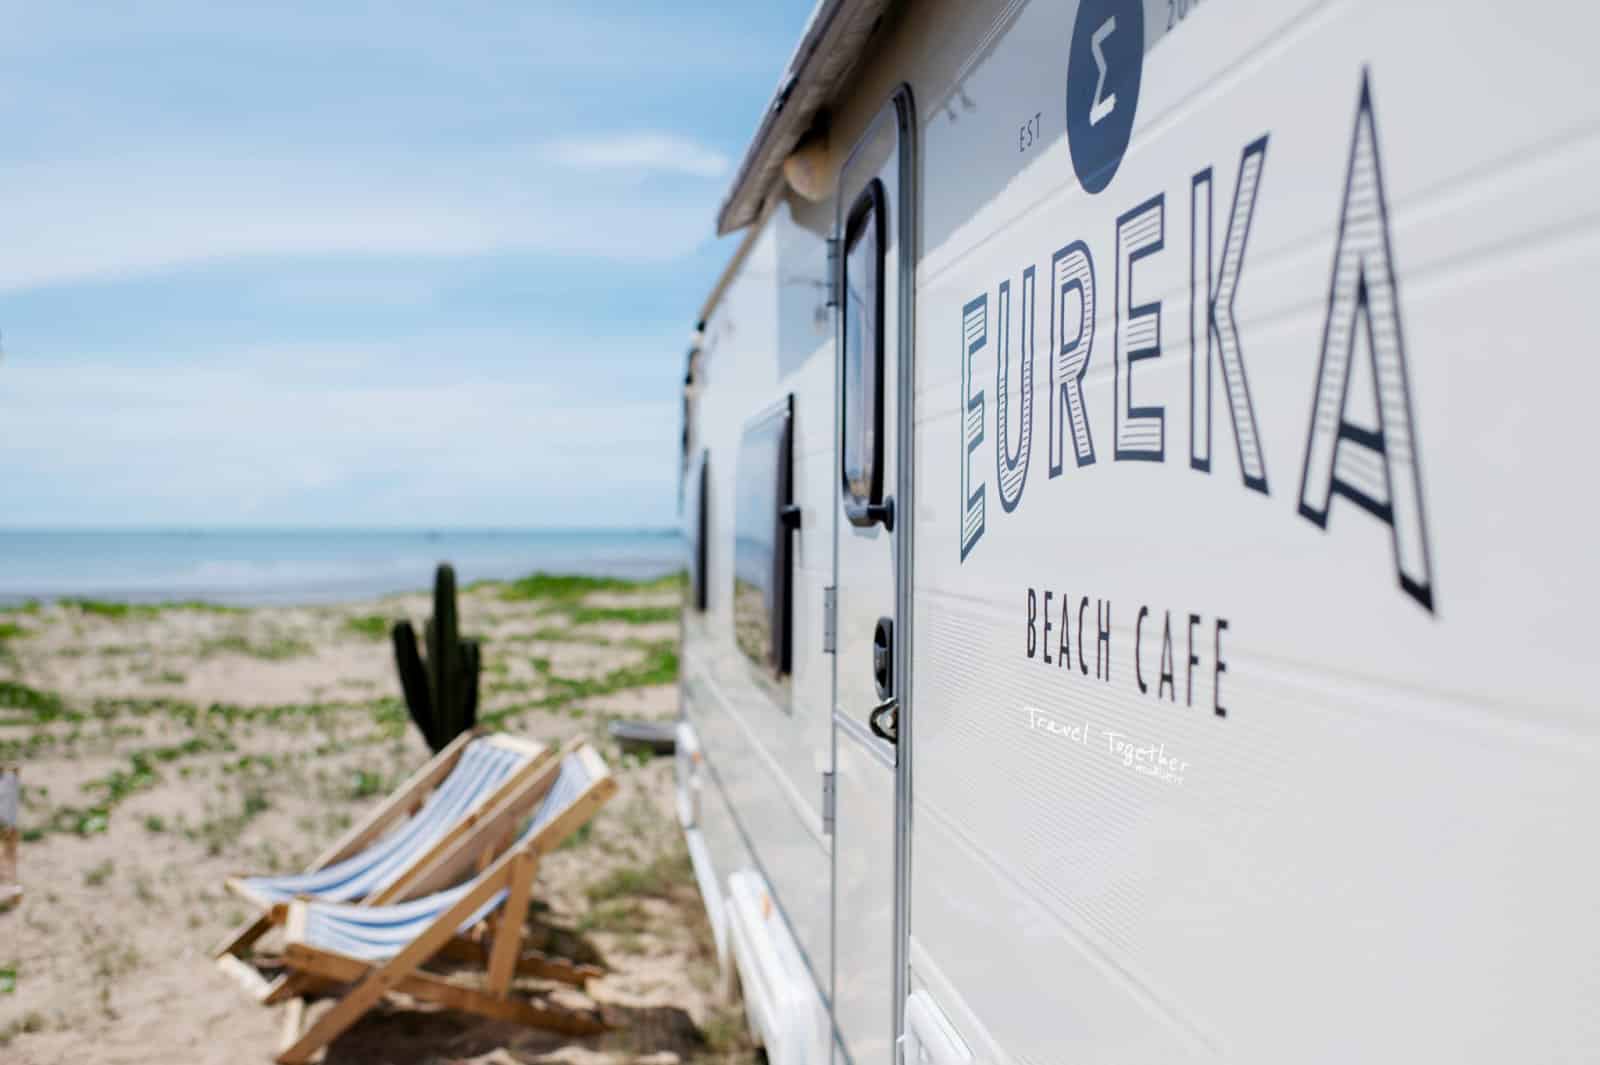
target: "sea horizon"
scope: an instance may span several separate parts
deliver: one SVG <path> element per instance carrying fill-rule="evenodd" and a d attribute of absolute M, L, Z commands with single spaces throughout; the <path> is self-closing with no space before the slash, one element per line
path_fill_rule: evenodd
<path fill-rule="evenodd" d="M 93 598 L 134 603 L 199 600 L 238 606 L 319 604 L 427 589 L 437 562 L 451 562 L 460 582 L 513 579 L 536 571 L 636 579 L 660 577 L 684 567 L 684 554 L 678 529 L 649 527 L 479 528 L 424 526 L 127 526 L 0 526 L 0 604 L 13 605 L 31 599 Z"/>

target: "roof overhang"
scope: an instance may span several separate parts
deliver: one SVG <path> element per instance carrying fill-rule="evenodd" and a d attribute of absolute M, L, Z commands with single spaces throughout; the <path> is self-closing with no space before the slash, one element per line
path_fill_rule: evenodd
<path fill-rule="evenodd" d="M 758 128 L 741 161 L 733 184 L 717 212 L 717 235 L 722 236 L 747 226 L 757 219 L 774 186 L 781 180 L 784 160 L 795 150 L 861 59 L 874 29 L 892 0 L 819 0 Z"/>

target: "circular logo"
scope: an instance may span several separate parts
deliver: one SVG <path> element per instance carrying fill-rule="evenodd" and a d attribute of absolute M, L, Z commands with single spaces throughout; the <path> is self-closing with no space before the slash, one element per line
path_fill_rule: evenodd
<path fill-rule="evenodd" d="M 1140 86 L 1144 49 L 1143 0 L 1083 0 L 1077 12 L 1068 59 L 1066 95 L 1067 134 L 1072 162 L 1079 181 L 1089 193 L 1098 193 L 1108 186 L 1120 164 L 1131 135 Z"/>

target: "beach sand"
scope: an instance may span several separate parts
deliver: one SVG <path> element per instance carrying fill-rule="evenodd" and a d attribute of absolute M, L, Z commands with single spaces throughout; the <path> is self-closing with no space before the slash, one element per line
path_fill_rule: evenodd
<path fill-rule="evenodd" d="M 421 594 L 329 607 L 226 610 L 198 605 L 135 607 L 96 603 L 36 606 L 0 613 L 0 763 L 21 766 L 21 904 L 0 916 L 0 1060 L 31 1065 L 90 1062 L 124 1065 L 269 1061 L 277 1043 L 281 1011 L 260 1006 L 212 965 L 211 951 L 249 912 L 222 887 L 226 875 L 297 871 L 429 756 L 401 701 L 387 630 L 394 619 L 409 617 L 420 631 L 431 600 Z M 617 1027 L 603 1036 L 579 1040 L 399 1001 L 382 1006 L 329 1048 L 328 1063 L 593 1062 L 753 1061 L 741 1014 L 729 1005 L 672 806 L 672 759 L 622 752 L 605 733 L 613 717 L 667 720 L 675 716 L 678 583 L 597 587 L 533 580 L 477 586 L 461 593 L 462 632 L 483 641 L 482 722 L 552 744 L 577 734 L 591 737 L 616 772 L 621 789 L 590 824 L 540 865 L 529 926 L 549 950 L 600 960 L 609 971 L 588 989 Z"/>

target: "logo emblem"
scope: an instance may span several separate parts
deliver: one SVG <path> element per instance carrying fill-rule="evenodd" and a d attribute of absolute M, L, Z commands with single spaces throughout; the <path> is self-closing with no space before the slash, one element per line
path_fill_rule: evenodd
<path fill-rule="evenodd" d="M 1074 169 L 1082 186 L 1090 193 L 1098 193 L 1108 186 L 1120 165 L 1131 135 L 1140 86 L 1144 48 L 1143 0 L 1083 0 L 1077 13 L 1068 59 L 1066 102 L 1068 143 Z"/>

